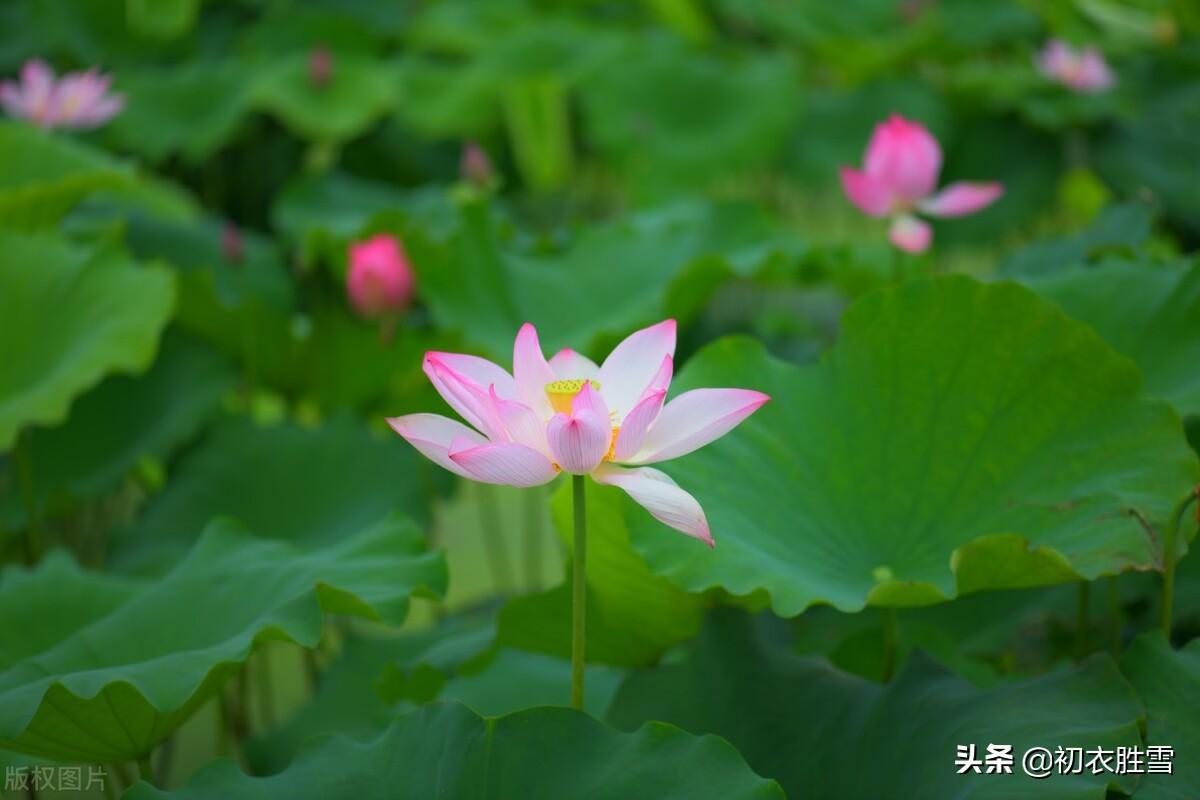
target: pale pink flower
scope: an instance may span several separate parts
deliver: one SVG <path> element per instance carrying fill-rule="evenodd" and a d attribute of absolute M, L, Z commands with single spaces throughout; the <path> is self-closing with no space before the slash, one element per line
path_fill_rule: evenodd
<path fill-rule="evenodd" d="M 310 84 L 317 89 L 324 89 L 330 82 L 333 76 L 335 63 L 333 53 L 326 47 L 322 45 L 313 49 L 309 54 L 308 71 Z"/>
<path fill-rule="evenodd" d="M 491 162 L 485 150 L 474 141 L 465 144 L 461 152 L 459 168 L 460 176 L 465 180 L 478 186 L 485 186 L 493 180 L 494 170 Z"/>
<path fill-rule="evenodd" d="M 589 475 L 599 483 L 618 486 L 662 523 L 713 546 L 713 539 L 703 510 L 696 499 L 660 470 L 645 466 L 688 454 L 727 433 L 767 401 L 769 396 L 756 391 L 726 388 L 704 388 L 685 392 L 664 405 L 673 370 L 676 324 L 670 319 L 631 334 L 599 365 L 567 348 L 546 361 L 534 326 L 526 323 L 515 339 L 512 374 L 488 360 L 468 355 L 427 352 L 423 369 L 445 401 L 473 427 L 439 415 L 421 413 L 389 419 L 391 427 L 428 458 L 460 476 L 488 483 L 527 487 L 548 483 L 561 472 Z"/>
<path fill-rule="evenodd" d="M 942 162 L 940 145 L 924 126 L 893 113 L 888 120 L 876 126 L 866 149 L 863 171 L 843 166 L 840 173 L 844 191 L 853 204 L 869 216 L 892 219 L 889 238 L 896 247 L 909 252 L 923 252 L 933 239 L 930 225 L 917 217 L 915 212 L 935 217 L 957 217 L 974 213 L 995 201 L 1004 192 L 1001 184 L 994 182 L 985 183 L 955 182 L 934 194 Z"/>
<path fill-rule="evenodd" d="M 1112 87 L 1116 81 L 1111 70 L 1100 52 L 1091 46 L 1078 51 L 1062 40 L 1050 39 L 1035 59 L 1036 66 L 1045 77 L 1058 82 L 1079 93 L 1100 93 Z"/>
<path fill-rule="evenodd" d="M 404 310 L 411 299 L 414 285 L 414 273 L 406 255 L 395 237 L 385 234 L 380 234 L 363 242 L 351 244 L 349 250 L 346 288 L 349 301 L 358 314 L 366 318 L 376 318 L 395 315 Z"/>
<path fill-rule="evenodd" d="M 45 129 L 62 128 L 86 129 L 98 127 L 121 111 L 125 103 L 125 96 L 109 91 L 111 76 L 101 74 L 94 69 L 66 74 L 56 81 L 54 72 L 45 62 L 36 59 L 26 62 L 21 71 L 20 80 L 0 83 L 0 103 L 9 115 L 27 120 Z"/>

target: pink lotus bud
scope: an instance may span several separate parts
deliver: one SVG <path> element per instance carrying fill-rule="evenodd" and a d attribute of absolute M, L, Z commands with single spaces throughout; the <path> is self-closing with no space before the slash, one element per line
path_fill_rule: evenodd
<path fill-rule="evenodd" d="M 414 284 L 414 274 L 406 255 L 396 238 L 387 234 L 379 234 L 364 242 L 351 244 L 349 251 L 349 263 L 347 277 L 347 293 L 351 304 L 359 315 L 368 319 L 397 314 L 403 311 L 410 302 Z"/>
<path fill-rule="evenodd" d="M 1115 82 L 1113 74 L 1100 52 L 1092 47 L 1077 50 L 1061 40 L 1051 39 L 1046 44 L 1035 60 L 1036 66 L 1044 76 L 1080 93 L 1098 93 L 1109 89 Z"/>
<path fill-rule="evenodd" d="M 225 222 L 222 226 L 220 234 L 220 249 L 222 256 L 228 264 L 240 265 L 244 257 L 244 249 L 240 234 L 236 226 L 230 222 Z"/>
<path fill-rule="evenodd" d="M 322 45 L 315 48 L 309 54 L 309 79 L 312 86 L 318 89 L 324 89 L 333 78 L 334 64 L 334 58 L 332 52 L 326 47 Z"/>
<path fill-rule="evenodd" d="M 467 142 L 463 147 L 460 159 L 460 174 L 463 179 L 477 186 L 485 186 L 492 181 L 494 173 L 492 164 L 485 150 L 474 142 Z"/>

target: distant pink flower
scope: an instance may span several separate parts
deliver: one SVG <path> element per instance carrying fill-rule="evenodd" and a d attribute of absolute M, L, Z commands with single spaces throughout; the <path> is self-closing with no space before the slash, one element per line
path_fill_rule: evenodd
<path fill-rule="evenodd" d="M 310 84 L 318 89 L 324 89 L 332 80 L 334 69 L 334 57 L 331 51 L 322 45 L 313 49 L 309 54 L 308 69 Z"/>
<path fill-rule="evenodd" d="M 892 218 L 889 239 L 897 248 L 914 253 L 925 251 L 933 238 L 929 224 L 914 215 L 918 211 L 928 216 L 949 218 L 971 214 L 993 203 L 1004 192 L 1000 183 L 955 182 L 934 194 L 943 158 L 939 144 L 923 125 L 894 114 L 886 121 L 876 126 L 866 150 L 863 171 L 843 166 L 840 173 L 844 191 L 853 204 L 870 216 Z"/>
<path fill-rule="evenodd" d="M 644 466 L 689 454 L 728 432 L 770 399 L 762 392 L 740 389 L 706 388 L 687 391 L 663 406 L 673 371 L 676 326 L 671 319 L 631 334 L 599 365 L 567 348 L 546 361 L 533 325 L 526 323 L 515 339 L 512 374 L 490 361 L 469 355 L 427 352 L 423 368 L 438 392 L 473 428 L 440 415 L 419 413 L 388 420 L 394 430 L 428 458 L 460 476 L 487 483 L 527 487 L 548 483 L 561 472 L 590 475 L 596 482 L 618 486 L 662 523 L 713 546 L 713 541 L 705 515 L 698 502 L 662 471 Z"/>
<path fill-rule="evenodd" d="M 1035 59 L 1035 64 L 1044 76 L 1060 83 L 1077 92 L 1084 93 L 1100 93 L 1112 87 L 1115 81 L 1112 71 L 1098 50 L 1090 46 L 1079 51 L 1060 39 L 1050 39 Z"/>
<path fill-rule="evenodd" d="M 492 164 L 485 150 L 475 142 L 467 142 L 463 147 L 460 157 L 460 174 L 463 179 L 477 186 L 485 186 L 493 179 L 494 173 Z"/>
<path fill-rule="evenodd" d="M 366 241 L 350 245 L 347 278 L 347 293 L 351 304 L 358 314 L 366 318 L 377 318 L 397 314 L 405 309 L 411 299 L 414 285 L 414 274 L 406 255 L 395 237 L 385 234 L 380 234 Z"/>
<path fill-rule="evenodd" d="M 21 71 L 20 80 L 0 83 L 0 103 L 9 115 L 28 120 L 45 129 L 62 128 L 84 129 L 98 127 L 120 112 L 125 104 L 125 96 L 109 92 L 111 76 L 101 74 L 94 69 L 66 74 L 56 81 L 54 72 L 45 62 L 36 59 L 26 62 Z"/>
<path fill-rule="evenodd" d="M 244 257 L 244 249 L 240 232 L 235 224 L 227 221 L 222 224 L 220 234 L 220 249 L 222 256 L 226 262 L 235 265 L 240 264 Z"/>

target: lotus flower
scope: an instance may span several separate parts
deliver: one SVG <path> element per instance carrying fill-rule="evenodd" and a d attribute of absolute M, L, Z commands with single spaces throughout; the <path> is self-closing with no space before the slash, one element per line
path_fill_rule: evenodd
<path fill-rule="evenodd" d="M 0 85 L 0 103 L 11 116 L 28 120 L 45 129 L 62 128 L 84 129 L 98 127 L 109 120 L 124 107 L 125 99 L 122 95 L 108 92 L 112 77 L 98 73 L 95 69 L 66 74 L 56 82 L 54 72 L 44 61 L 34 59 L 24 63 L 19 81 L 6 81 Z"/>
<path fill-rule="evenodd" d="M 462 149 L 459 168 L 460 176 L 465 180 L 477 186 L 485 187 L 494 180 L 494 168 L 485 150 L 475 142 L 467 142 Z"/>
<path fill-rule="evenodd" d="M 989 205 L 1003 193 L 1000 183 L 955 182 L 935 193 L 942 160 L 940 145 L 924 126 L 893 113 L 888 120 L 876 126 L 866 149 L 863 171 L 843 166 L 840 173 L 844 191 L 853 204 L 872 217 L 891 217 L 890 242 L 904 251 L 918 253 L 927 249 L 933 238 L 929 224 L 917 217 L 915 211 L 934 217 L 956 217 L 971 214 Z"/>
<path fill-rule="evenodd" d="M 370 319 L 396 315 L 406 308 L 412 296 L 414 281 L 413 271 L 401 246 L 395 237 L 385 234 L 380 234 L 364 242 L 352 244 L 349 250 L 349 263 L 347 275 L 347 292 L 351 305 L 361 316 Z"/>
<path fill-rule="evenodd" d="M 1092 47 L 1077 50 L 1061 40 L 1051 38 L 1036 57 L 1035 64 L 1044 76 L 1060 83 L 1077 92 L 1095 94 L 1109 89 L 1115 82 L 1112 72 L 1100 52 Z"/>
<path fill-rule="evenodd" d="M 515 339 L 512 374 L 484 359 L 468 355 L 427 352 L 423 369 L 444 400 L 472 426 L 439 415 L 420 413 L 389 419 L 390 426 L 429 459 L 460 476 L 488 483 L 530 487 L 548 483 L 561 472 L 591 476 L 595 481 L 620 487 L 659 521 L 712 546 L 714 542 L 702 507 L 666 474 L 648 465 L 685 455 L 724 435 L 766 402 L 768 395 L 745 389 L 707 388 L 688 391 L 663 405 L 673 372 L 676 326 L 671 319 L 631 334 L 599 365 L 567 348 L 546 361 L 533 325 L 526 323 Z"/>

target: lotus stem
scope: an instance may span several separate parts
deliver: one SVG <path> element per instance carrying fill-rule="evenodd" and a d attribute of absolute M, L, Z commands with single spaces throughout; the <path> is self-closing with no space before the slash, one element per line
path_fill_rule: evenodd
<path fill-rule="evenodd" d="M 14 452 L 22 501 L 26 517 L 26 537 L 27 557 L 30 564 L 35 564 L 41 559 L 42 547 L 40 525 L 34 480 L 32 450 L 32 431 L 26 430 L 19 435 Z"/>
<path fill-rule="evenodd" d="M 1163 577 L 1161 611 L 1161 629 L 1169 641 L 1171 633 L 1177 541 L 1182 520 L 1187 510 L 1200 494 L 1200 486 L 1193 490 L 1176 505 L 1166 535 L 1163 552 Z"/>
<path fill-rule="evenodd" d="M 583 709 L 585 653 L 586 591 L 586 516 L 584 475 L 573 475 L 574 517 L 574 546 L 572 558 L 573 569 L 572 588 L 572 674 L 571 703 L 573 708 Z"/>
<path fill-rule="evenodd" d="M 1085 580 L 1079 582 L 1077 598 L 1077 621 L 1075 639 L 1075 653 L 1076 659 L 1081 659 L 1087 653 L 1090 600 L 1090 583 Z"/>
<path fill-rule="evenodd" d="M 524 569 L 527 588 L 534 591 L 540 584 L 542 568 L 541 570 L 542 523 L 544 510 L 543 501 L 544 496 L 540 487 L 533 487 L 526 491 L 525 496 L 526 503 Z"/>
<path fill-rule="evenodd" d="M 156 786 L 155 776 L 150 753 L 146 752 L 137 757 L 137 762 L 138 770 L 140 779 Z"/>
<path fill-rule="evenodd" d="M 499 595 L 514 587 L 507 551 L 499 530 L 499 513 L 494 486 L 483 483 L 477 483 L 477 505 L 479 512 L 479 521 L 486 551 L 488 564 L 495 590 Z"/>
<path fill-rule="evenodd" d="M 883 609 L 883 652 L 882 681 L 885 685 L 890 682 L 894 674 L 897 660 L 897 646 L 896 613 L 894 608 L 887 607 Z"/>
<path fill-rule="evenodd" d="M 1113 576 L 1107 579 L 1107 610 L 1108 632 L 1111 650 L 1114 657 L 1120 656 L 1121 648 L 1121 638 L 1122 626 L 1120 596 L 1117 576 Z"/>

